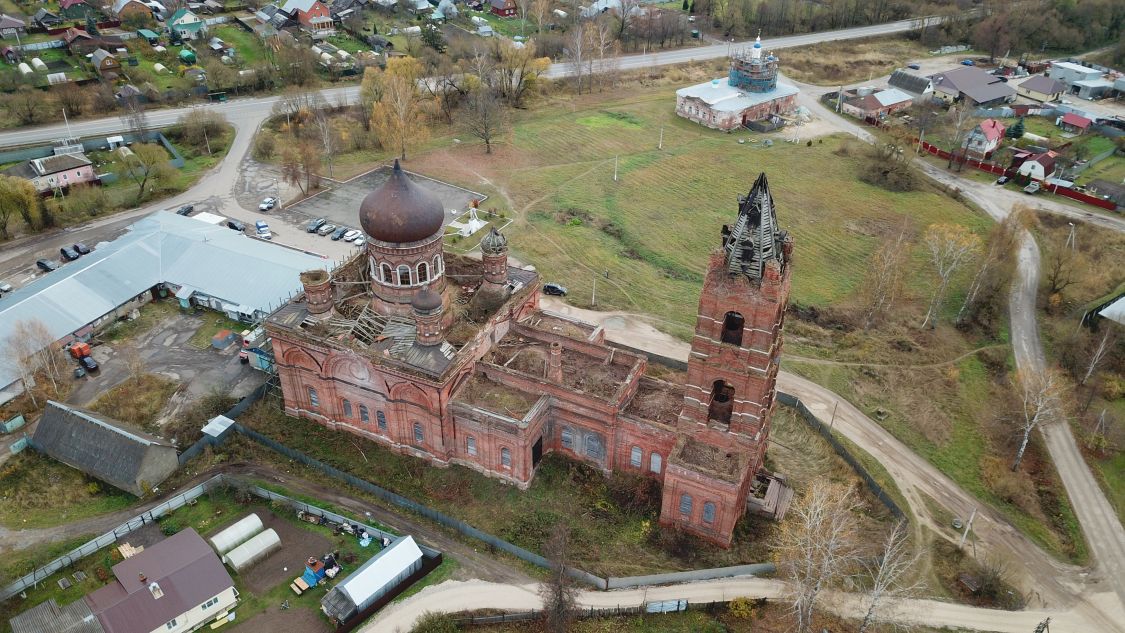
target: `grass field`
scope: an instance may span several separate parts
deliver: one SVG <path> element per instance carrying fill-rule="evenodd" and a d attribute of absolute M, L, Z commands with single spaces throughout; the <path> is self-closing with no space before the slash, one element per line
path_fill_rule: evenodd
<path fill-rule="evenodd" d="M 229 318 L 223 313 L 212 311 L 206 311 L 203 315 L 203 322 L 189 340 L 187 344 L 199 349 L 208 349 L 211 345 L 212 338 L 220 331 L 226 329 L 236 333 L 245 330 L 249 325 Z"/>
<path fill-rule="evenodd" d="M 910 60 L 928 57 L 927 48 L 916 41 L 900 37 L 882 37 L 859 40 L 836 41 L 784 50 L 781 54 L 783 74 L 803 83 L 838 86 L 890 74 L 894 69 L 904 67 Z"/>
<path fill-rule="evenodd" d="M 0 486 L 3 501 L 0 505 L 0 525 L 15 529 L 48 527 L 123 509 L 136 501 L 135 497 L 87 477 L 77 470 L 28 449 L 9 458 L 0 468 Z M 18 573 L 26 573 L 31 570 L 24 570 Z"/>
<path fill-rule="evenodd" d="M 1125 182 L 1125 156 L 1114 155 L 1094 165 L 1086 170 L 1079 176 L 1078 181 L 1081 184 L 1088 184 L 1090 181 L 1099 179 L 1107 181 L 1114 184 Z"/>
<path fill-rule="evenodd" d="M 709 252 L 720 244 L 720 228 L 737 216 L 737 196 L 746 193 L 759 172 L 767 172 L 781 225 L 796 238 L 793 301 L 821 306 L 850 301 L 867 270 L 867 260 L 881 240 L 904 227 L 914 235 L 933 222 L 954 222 L 983 232 L 989 221 L 947 196 L 930 190 L 896 195 L 858 181 L 859 155 L 836 155 L 844 139 L 831 137 L 808 146 L 784 143 L 778 134 L 772 148 L 761 147 L 762 135 L 717 133 L 684 121 L 673 114 L 673 98 L 669 89 L 642 90 L 627 102 L 603 98 L 567 102 L 533 111 L 515 124 L 511 142 L 487 157 L 475 144 L 447 145 L 411 160 L 411 168 L 424 173 L 444 173 L 446 178 L 494 196 L 484 206 L 510 209 L 516 221 L 508 231 L 515 256 L 535 264 L 545 278 L 568 286 L 572 303 L 588 307 L 595 275 L 599 277 L 597 300 L 600 309 L 620 309 L 653 315 L 661 328 L 686 339 L 694 322 L 699 289 Z M 925 275 L 924 266 L 914 266 L 915 275 Z M 656 149 L 663 126 L 663 150 Z M 613 179 L 616 156 L 618 180 Z"/>
<path fill-rule="evenodd" d="M 238 61 L 247 65 L 252 65 L 260 62 L 266 57 L 266 50 L 261 41 L 256 35 L 232 24 L 226 24 L 212 27 L 213 35 L 218 37 L 236 49 L 236 56 Z"/>
<path fill-rule="evenodd" d="M 90 408 L 125 423 L 144 429 L 154 429 L 156 421 L 171 397 L 179 387 L 178 383 L 166 377 L 154 374 L 142 374 L 137 378 L 129 377 L 119 384 L 101 394 Z"/>

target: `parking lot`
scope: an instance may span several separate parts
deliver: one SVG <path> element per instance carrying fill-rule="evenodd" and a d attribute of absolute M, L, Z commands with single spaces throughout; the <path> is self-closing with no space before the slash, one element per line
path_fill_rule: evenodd
<path fill-rule="evenodd" d="M 351 228 L 358 228 L 358 211 L 365 196 L 385 182 L 391 173 L 391 167 L 383 166 L 342 183 L 324 182 L 326 189 L 311 197 L 271 213 L 271 215 L 282 218 L 288 225 L 303 226 L 310 219 L 323 218 L 330 223 Z M 445 221 L 447 225 L 469 209 L 472 200 L 485 200 L 484 195 L 424 176 L 407 172 L 412 181 L 433 193 L 441 200 L 446 212 Z"/>

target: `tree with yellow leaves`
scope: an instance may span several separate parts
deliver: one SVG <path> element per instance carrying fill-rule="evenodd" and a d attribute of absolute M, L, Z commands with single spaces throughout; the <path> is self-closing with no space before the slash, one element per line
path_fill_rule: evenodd
<path fill-rule="evenodd" d="M 419 82 L 423 74 L 423 66 L 419 60 L 411 57 L 398 57 L 389 60 L 382 77 L 382 92 L 372 110 L 372 124 L 378 134 L 383 147 L 397 151 L 401 160 L 406 160 L 408 146 L 425 140 L 429 134 L 426 112 L 426 104 L 419 89 Z"/>
<path fill-rule="evenodd" d="M 923 242 L 926 247 L 938 279 L 922 326 L 933 329 L 936 325 L 947 290 L 953 275 L 976 256 L 980 247 L 980 238 L 964 226 L 951 224 L 934 224 L 927 227 L 923 237 Z"/>

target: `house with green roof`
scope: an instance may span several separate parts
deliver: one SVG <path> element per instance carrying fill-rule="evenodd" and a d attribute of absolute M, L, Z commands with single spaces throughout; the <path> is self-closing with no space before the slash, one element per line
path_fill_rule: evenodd
<path fill-rule="evenodd" d="M 207 28 L 204 20 L 186 8 L 182 8 L 178 10 L 168 19 L 167 24 L 169 31 L 175 33 L 182 40 L 193 40 L 197 39 L 207 32 Z"/>

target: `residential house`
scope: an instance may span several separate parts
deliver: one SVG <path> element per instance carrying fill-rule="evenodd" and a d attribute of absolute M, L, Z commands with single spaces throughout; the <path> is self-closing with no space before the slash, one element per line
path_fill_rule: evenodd
<path fill-rule="evenodd" d="M 1080 135 L 1086 132 L 1092 124 L 1092 120 L 1083 116 L 1073 113 L 1067 113 L 1058 119 L 1057 125 L 1066 132 Z"/>
<path fill-rule="evenodd" d="M 111 7 L 111 11 L 119 20 L 124 21 L 129 18 L 150 18 L 153 10 L 139 0 L 115 0 Z"/>
<path fill-rule="evenodd" d="M 0 38 L 5 38 L 14 37 L 25 34 L 26 29 L 26 25 L 24 21 L 6 14 L 0 14 Z"/>
<path fill-rule="evenodd" d="M 874 90 L 870 88 L 859 88 L 851 91 L 845 91 L 843 95 L 844 101 L 841 105 L 841 109 L 844 113 L 861 119 L 878 118 L 886 116 L 894 112 L 908 107 L 914 102 L 911 96 L 897 89 Z"/>
<path fill-rule="evenodd" d="M 137 496 L 145 495 L 170 476 L 179 466 L 176 448 L 171 443 L 96 413 L 50 401 L 39 422 L 31 442 L 33 447 L 49 456 L 108 484 Z"/>
<path fill-rule="evenodd" d="M 1033 180 L 1042 181 L 1054 176 L 1058 170 L 1057 158 L 1058 154 L 1053 151 L 1038 153 L 1021 150 L 1014 153 L 1013 160 L 1011 167 L 1016 169 L 1018 174 Z"/>
<path fill-rule="evenodd" d="M 32 18 L 32 22 L 45 30 L 57 27 L 63 23 L 62 17 L 44 8 L 39 8 Z"/>
<path fill-rule="evenodd" d="M 220 38 L 216 37 L 211 37 L 208 43 L 208 50 L 213 54 L 219 56 L 225 56 L 234 57 L 236 53 L 235 49 Z"/>
<path fill-rule="evenodd" d="M 169 31 L 175 34 L 182 40 L 193 40 L 197 39 L 207 32 L 206 24 L 202 18 L 184 7 L 174 12 L 167 22 L 167 27 Z"/>
<path fill-rule="evenodd" d="M 7 175 L 21 177 L 30 180 L 40 194 L 60 188 L 67 188 L 71 186 L 96 180 L 96 175 L 91 161 L 82 154 L 61 154 L 28 160 L 3 171 Z"/>
<path fill-rule="evenodd" d="M 231 577 L 214 551 L 194 529 L 188 528 L 146 548 L 112 567 L 113 582 L 60 609 L 52 600 L 11 619 L 13 633 L 186 633 L 226 618 L 231 609 L 237 605 L 239 596 Z"/>
<path fill-rule="evenodd" d="M 264 25 L 268 25 L 274 29 L 274 34 L 281 29 L 294 25 L 297 22 L 276 5 L 272 4 L 264 6 L 255 13 L 255 18 Z"/>
<path fill-rule="evenodd" d="M 977 106 L 990 106 L 1010 103 L 1015 100 L 1016 90 L 1003 79 L 974 66 L 962 66 L 955 69 L 930 76 L 934 89 L 934 97 L 949 103 L 960 101 Z"/>
<path fill-rule="evenodd" d="M 897 89 L 911 96 L 916 100 L 926 100 L 932 98 L 933 94 L 933 86 L 932 82 L 929 78 L 912 74 L 903 69 L 898 69 L 893 72 L 888 82 L 889 86 Z"/>
<path fill-rule="evenodd" d="M 121 70 L 121 63 L 114 55 L 105 49 L 99 48 L 93 52 L 91 61 L 97 73 L 103 77 L 108 77 L 111 72 L 115 74 Z"/>
<path fill-rule="evenodd" d="M 517 15 L 517 4 L 515 0 L 490 0 L 491 12 L 492 13 L 501 17 L 513 17 Z"/>
<path fill-rule="evenodd" d="M 84 20 L 91 15 L 97 16 L 97 11 L 83 0 L 59 0 L 60 15 L 65 19 L 80 20 Z"/>
<path fill-rule="evenodd" d="M 1005 127 L 1000 121 L 991 118 L 982 121 L 968 133 L 962 143 L 962 148 L 966 156 L 980 160 L 990 158 L 993 152 L 998 148 L 1004 137 Z"/>
<path fill-rule="evenodd" d="M 280 9 L 300 24 L 302 28 L 315 36 L 326 36 L 335 34 L 335 24 L 327 6 L 319 0 L 286 0 Z"/>
<path fill-rule="evenodd" d="M 64 42 L 71 55 L 84 55 L 92 53 L 100 48 L 113 49 L 120 47 L 123 43 L 120 38 L 113 36 L 92 36 L 84 30 L 72 27 L 66 30 L 60 39 Z"/>
<path fill-rule="evenodd" d="M 21 54 L 14 46 L 8 45 L 0 48 L 0 57 L 2 57 L 4 61 L 10 64 L 15 64 L 19 62 Z"/>
<path fill-rule="evenodd" d="M 1066 85 L 1059 81 L 1044 75 L 1034 75 L 1017 86 L 1016 91 L 1021 96 L 1038 101 L 1043 102 L 1057 101 L 1066 89 Z"/>

